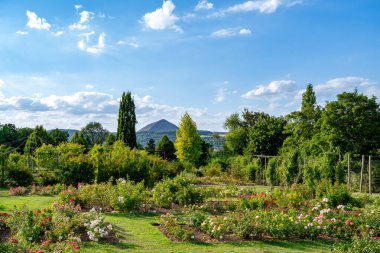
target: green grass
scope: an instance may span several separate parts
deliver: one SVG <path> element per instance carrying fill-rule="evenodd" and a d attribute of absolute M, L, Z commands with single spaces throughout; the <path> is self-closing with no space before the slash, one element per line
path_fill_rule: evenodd
<path fill-rule="evenodd" d="M 1 190 L 0 193 L 0 211 L 7 211 L 11 210 L 14 206 L 16 206 L 20 208 L 24 205 L 25 205 L 32 209 L 37 209 L 37 208 L 41 209 L 46 208 L 51 206 L 57 198 L 55 197 L 33 196 L 35 195 L 29 196 L 9 196 L 7 190 Z"/>
<path fill-rule="evenodd" d="M 320 241 L 299 241 L 295 242 L 281 241 L 257 241 L 237 243 L 202 243 L 180 242 L 173 242 L 161 233 L 158 228 L 152 225 L 158 220 L 158 216 L 153 214 L 106 214 L 106 220 L 118 228 L 122 236 L 121 242 L 116 244 L 96 243 L 85 243 L 82 248 L 82 252 L 94 253 L 101 252 L 132 252 L 136 253 L 149 252 L 173 252 L 177 253 L 188 252 L 221 252 L 225 253 L 230 252 L 252 252 L 262 253 L 277 252 L 330 252 L 331 243 Z M 7 191 L 0 191 L 0 211 L 7 211 L 13 208 L 14 205 L 21 207 L 25 204 L 32 209 L 49 207 L 56 199 L 56 197 L 29 196 L 9 196 Z"/>
<path fill-rule="evenodd" d="M 106 220 L 116 225 L 125 231 L 125 238 L 119 243 L 114 245 L 93 243 L 86 243 L 83 248 L 83 252 L 125 252 L 162 252 L 174 252 L 178 253 L 183 252 L 243 252 L 318 252 L 330 252 L 331 244 L 326 242 L 316 241 L 300 241 L 296 242 L 280 241 L 258 241 L 238 243 L 202 243 L 180 242 L 173 242 L 162 234 L 152 223 L 157 222 L 157 216 L 146 214 L 111 214 L 106 216 Z"/>

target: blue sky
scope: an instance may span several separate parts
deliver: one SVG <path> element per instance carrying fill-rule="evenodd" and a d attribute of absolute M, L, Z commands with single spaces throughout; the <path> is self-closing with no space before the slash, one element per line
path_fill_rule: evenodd
<path fill-rule="evenodd" d="M 178 123 L 182 114 L 187 111 L 197 123 L 199 129 L 223 130 L 223 122 L 229 114 L 242 111 L 246 107 L 255 111 L 262 111 L 276 115 L 284 115 L 299 108 L 302 91 L 309 82 L 313 84 L 320 104 L 333 100 L 337 94 L 343 91 L 351 91 L 355 88 L 369 96 L 380 96 L 380 0 L 329 0 L 255 0 L 251 1 L 191 0 L 153 0 L 149 1 L 133 0 L 120 1 L 102 0 L 54 0 L 1 0 L 0 8 L 0 123 L 12 122 L 21 127 L 42 124 L 47 128 L 80 128 L 90 121 L 98 121 L 112 131 L 116 129 L 118 101 L 123 91 L 132 91 L 137 106 L 138 128 L 162 118 Z"/>

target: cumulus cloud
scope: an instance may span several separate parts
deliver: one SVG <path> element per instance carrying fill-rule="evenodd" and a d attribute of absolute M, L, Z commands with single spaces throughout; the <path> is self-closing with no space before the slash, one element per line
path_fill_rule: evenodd
<path fill-rule="evenodd" d="M 162 7 L 157 9 L 153 12 L 147 13 L 143 16 L 143 22 L 147 28 L 154 30 L 158 30 L 173 29 L 178 32 L 182 31 L 180 27 L 176 24 L 179 18 L 173 14 L 173 12 L 175 8 L 175 6 L 171 0 L 164 0 Z"/>
<path fill-rule="evenodd" d="M 244 94 L 242 97 L 248 99 L 252 99 L 256 97 L 266 96 L 271 95 L 275 95 L 287 93 L 295 90 L 295 86 L 296 82 L 292 80 L 275 80 L 277 81 L 273 81 L 266 85 L 260 85 Z"/>
<path fill-rule="evenodd" d="M 41 18 L 37 16 L 37 14 L 33 12 L 28 10 L 26 13 L 28 20 L 27 25 L 29 28 L 41 30 L 49 30 L 51 26 L 46 20 L 45 18 Z"/>
<path fill-rule="evenodd" d="M 30 97 L 21 96 L 5 97 L 0 97 L 0 116 L 3 122 L 10 122 L 14 123 L 18 126 L 27 126 L 32 127 L 38 124 L 42 124 L 47 128 L 74 128 L 79 129 L 84 126 L 87 122 L 94 121 L 98 121 L 111 130 L 115 130 L 117 123 L 117 116 L 120 98 L 115 98 L 110 94 L 92 91 L 79 92 L 69 95 L 30 96 Z M 136 107 L 136 112 L 140 127 L 157 120 L 164 118 L 178 124 L 180 118 L 184 112 L 188 112 L 199 125 L 210 129 L 221 129 L 224 118 L 219 115 L 210 114 L 206 108 L 201 108 L 177 106 L 156 103 L 150 95 L 142 96 L 134 95 Z"/>
<path fill-rule="evenodd" d="M 80 17 L 80 18 L 79 22 L 73 24 L 68 27 L 72 30 L 81 30 L 90 29 L 89 22 L 93 17 L 94 13 L 85 10 L 79 13 Z"/>
<path fill-rule="evenodd" d="M 80 50 L 85 51 L 89 53 L 96 54 L 101 53 L 104 49 L 106 45 L 105 43 L 105 39 L 106 35 L 104 32 L 99 35 L 97 44 L 90 46 L 87 44 L 89 43 L 91 34 L 92 35 L 96 33 L 92 31 L 93 32 L 82 34 L 86 38 L 79 41 L 78 41 L 77 45 Z"/>
<path fill-rule="evenodd" d="M 0 97 L 2 97 L 3 96 L 2 89 L 4 85 L 4 81 L 1 79 L 0 80 Z"/>
<path fill-rule="evenodd" d="M 226 29 L 221 29 L 216 31 L 211 34 L 211 37 L 223 38 L 227 37 L 231 37 L 241 35 L 249 35 L 252 33 L 250 29 L 246 28 L 224 28 Z"/>
<path fill-rule="evenodd" d="M 196 6 L 195 9 L 196 11 L 203 10 L 208 10 L 213 9 L 214 6 L 212 2 L 208 2 L 207 0 L 200 0 Z"/>
<path fill-rule="evenodd" d="M 94 89 L 95 88 L 94 85 L 88 84 L 84 86 L 84 88 L 89 89 Z"/>

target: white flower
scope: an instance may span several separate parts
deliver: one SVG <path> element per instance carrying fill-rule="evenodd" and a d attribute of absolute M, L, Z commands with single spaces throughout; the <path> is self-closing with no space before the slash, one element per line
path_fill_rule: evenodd
<path fill-rule="evenodd" d="M 31 241 L 32 241 L 33 238 L 32 237 L 28 237 L 28 240 Z"/>
<path fill-rule="evenodd" d="M 338 204 L 337 209 L 342 209 L 342 210 L 346 207 L 343 205 L 339 205 Z"/>
<path fill-rule="evenodd" d="M 328 198 L 323 198 L 322 201 L 327 203 L 329 201 Z"/>
<path fill-rule="evenodd" d="M 118 202 L 122 204 L 124 203 L 124 197 L 123 196 L 119 196 L 118 198 Z"/>
<path fill-rule="evenodd" d="M 111 231 L 113 229 L 111 224 L 110 223 L 107 227 L 107 229 Z"/>
<path fill-rule="evenodd" d="M 58 239 L 61 241 L 63 239 L 62 235 L 61 237 L 60 235 Z"/>
<path fill-rule="evenodd" d="M 257 219 L 259 219 L 259 216 L 254 217 Z"/>

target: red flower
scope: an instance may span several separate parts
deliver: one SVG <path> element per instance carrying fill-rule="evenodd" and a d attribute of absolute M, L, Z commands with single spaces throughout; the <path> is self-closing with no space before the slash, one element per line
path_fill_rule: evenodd
<path fill-rule="evenodd" d="M 16 245 L 18 244 L 18 240 L 16 238 L 12 238 L 11 243 L 12 243 Z"/>
<path fill-rule="evenodd" d="M 79 244 L 78 246 L 77 244 L 74 248 L 74 250 L 79 250 L 80 248 Z"/>
<path fill-rule="evenodd" d="M 345 223 L 347 225 L 354 225 L 354 222 L 350 221 L 351 220 L 346 220 Z"/>

